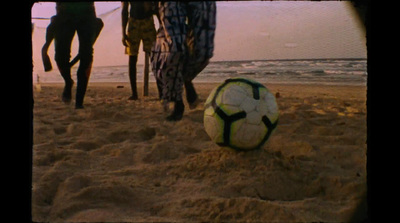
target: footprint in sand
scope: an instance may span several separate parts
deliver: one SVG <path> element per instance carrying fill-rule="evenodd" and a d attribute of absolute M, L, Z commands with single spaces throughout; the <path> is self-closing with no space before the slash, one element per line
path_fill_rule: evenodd
<path fill-rule="evenodd" d="M 67 132 L 67 127 L 65 126 L 58 125 L 60 126 L 54 126 L 54 127 L 53 129 L 55 134 L 57 135 L 61 135 Z"/>
<path fill-rule="evenodd" d="M 134 141 L 146 141 L 150 140 L 156 136 L 156 129 L 151 127 L 145 127 L 135 132 L 132 130 L 119 130 L 113 131 L 108 134 L 107 139 L 112 143 L 119 143 L 130 139 Z"/>
<path fill-rule="evenodd" d="M 143 159 L 144 162 L 149 163 L 159 163 L 165 161 L 172 160 L 178 158 L 179 154 L 176 150 L 176 149 L 171 142 L 158 142 L 153 145 L 151 149 Z"/>
<path fill-rule="evenodd" d="M 66 128 L 66 133 L 71 136 L 77 136 L 81 135 L 84 131 L 84 128 L 82 128 L 82 125 L 78 123 L 73 123 L 69 124 Z"/>
<path fill-rule="evenodd" d="M 91 185 L 91 179 L 89 176 L 85 175 L 75 175 L 66 179 L 60 186 L 60 190 L 69 193 L 74 193 L 79 191 L 82 189 Z"/>
<path fill-rule="evenodd" d="M 144 127 L 138 131 L 134 131 L 129 129 L 112 131 L 112 132 L 108 134 L 107 139 L 112 143 L 118 143 L 122 142 L 126 140 L 139 141 L 139 142 L 143 141 L 147 141 L 150 140 L 156 136 L 156 129 L 151 127 Z"/>
<path fill-rule="evenodd" d="M 72 145 L 72 148 L 80 150 L 89 151 L 97 149 L 101 147 L 101 144 L 95 141 L 85 140 L 80 140 L 76 142 Z"/>
<path fill-rule="evenodd" d="M 113 131 L 108 134 L 107 139 L 112 143 L 117 143 L 122 142 L 126 140 L 130 139 L 131 135 L 132 137 L 132 132 L 127 130 L 115 130 L 117 131 Z"/>
<path fill-rule="evenodd" d="M 74 176 L 69 178 L 59 186 L 52 209 L 52 215 L 59 217 L 66 218 L 72 217 L 75 215 L 75 220 L 82 221 L 81 217 L 76 220 L 76 214 L 84 210 L 98 208 L 102 207 L 101 204 L 137 206 L 143 202 L 142 192 L 131 187 L 112 180 L 102 182 L 101 184 L 95 183 L 91 179 L 86 176 Z M 93 219 L 89 220 L 93 222 Z"/>
<path fill-rule="evenodd" d="M 141 140 L 146 141 L 150 140 L 156 136 L 156 129 L 151 127 L 146 127 L 142 129 L 137 132 L 138 135 L 140 139 L 143 139 Z"/>

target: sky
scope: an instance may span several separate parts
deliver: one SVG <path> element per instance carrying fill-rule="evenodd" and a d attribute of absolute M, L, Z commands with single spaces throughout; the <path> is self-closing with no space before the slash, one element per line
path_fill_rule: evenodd
<path fill-rule="evenodd" d="M 342 1 L 321 1 L 317 2 L 303 1 L 249 1 L 244 2 L 217 2 L 217 24 L 215 40 L 215 47 L 213 61 L 250 60 L 302 59 L 328 58 L 366 58 L 366 45 L 365 32 L 353 11 L 350 2 Z M 128 56 L 124 54 L 124 48 L 121 41 L 121 19 L 120 2 L 95 2 L 97 16 L 102 19 L 105 25 L 94 46 L 94 61 L 93 66 L 109 66 L 128 65 Z M 42 64 L 40 53 L 45 40 L 45 30 L 50 20 L 36 19 L 31 19 L 35 26 L 32 39 L 33 47 L 33 61 Z M 32 17 L 49 18 L 55 14 L 55 3 L 47 2 L 34 3 L 32 10 Z M 76 36 L 72 46 L 72 58 L 77 54 L 78 44 Z M 53 43 L 48 52 L 55 67 Z M 143 64 L 144 53 L 140 52 L 138 64 Z M 158 27 L 158 21 L 154 26 Z"/>

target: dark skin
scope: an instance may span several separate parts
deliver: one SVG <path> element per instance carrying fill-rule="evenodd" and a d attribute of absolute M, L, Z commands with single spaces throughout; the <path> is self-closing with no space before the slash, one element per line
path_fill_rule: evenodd
<path fill-rule="evenodd" d="M 51 71 L 53 67 L 52 66 L 51 61 L 48 55 L 48 50 L 50 45 L 54 39 L 55 35 L 54 30 L 55 29 L 54 24 L 55 17 L 54 15 L 51 19 L 51 23 L 50 24 L 47 28 L 45 37 L 46 41 L 42 48 L 42 58 L 44 67 L 46 72 Z M 97 25 L 96 36 L 95 38 L 97 39 L 104 25 L 101 19 L 97 19 Z M 76 55 L 74 59 L 70 61 L 70 65 L 71 67 L 75 65 L 80 59 L 79 53 L 78 55 Z"/>
<path fill-rule="evenodd" d="M 137 73 L 136 69 L 137 63 L 137 55 L 130 55 L 129 58 L 129 76 L 131 84 L 132 92 L 132 96 L 128 99 L 133 100 L 137 100 L 138 98 L 136 83 L 136 79 Z M 122 10 L 121 14 L 122 26 L 122 43 L 126 48 L 128 45 L 128 37 L 126 31 L 127 23 L 128 25 L 129 11 L 128 13 L 129 2 L 122 2 Z"/>
<path fill-rule="evenodd" d="M 47 28 L 46 33 L 46 41 L 42 48 L 42 58 L 44 67 L 46 72 L 52 70 L 52 66 L 51 61 L 48 55 L 48 49 L 50 45 L 54 38 L 56 38 L 57 27 L 59 27 L 57 20 L 58 16 L 54 16 L 51 18 L 51 22 Z M 65 81 L 65 86 L 62 95 L 62 101 L 66 103 L 70 103 L 71 99 L 71 92 L 74 82 L 70 76 L 70 71 L 68 71 L 74 64 L 78 62 L 81 58 L 79 53 L 73 60 L 68 63 L 70 64 L 64 64 L 61 68 L 58 63 L 57 65 L 59 68 L 60 72 L 63 77 Z M 93 45 L 100 33 L 104 25 L 101 19 L 98 18 L 94 21 L 95 25 L 94 36 Z M 83 97 L 80 96 L 77 101 L 77 103 L 79 99 L 79 103 L 75 104 L 77 109 L 83 108 Z M 79 95 L 83 95 L 87 88 L 79 87 Z M 86 75 L 90 74 L 90 69 L 86 70 Z M 82 74 L 78 78 L 78 84 L 80 77 L 82 81 Z M 77 94 L 78 96 L 78 89 Z"/>
<path fill-rule="evenodd" d="M 122 2 L 121 18 L 122 24 L 122 43 L 126 48 L 128 45 L 128 40 L 129 42 L 128 36 L 126 30 L 128 23 L 129 16 L 133 14 L 134 10 L 132 6 L 132 3 L 128 2 Z M 131 86 L 132 92 L 132 96 L 128 99 L 131 100 L 137 100 L 138 98 L 136 82 L 137 70 L 137 59 L 138 59 L 137 55 L 129 55 L 129 75 Z M 150 57 L 150 52 L 145 52 L 145 57 L 146 61 L 148 61 Z M 130 13 L 129 11 L 129 5 L 131 5 Z M 148 11 L 151 9 L 147 9 L 144 11 Z"/>
<path fill-rule="evenodd" d="M 141 12 L 147 12 L 147 9 L 142 9 L 138 5 L 136 9 L 131 6 L 135 3 L 126 2 L 122 2 L 121 20 L 122 22 L 122 44 L 127 47 L 129 39 L 126 30 L 128 24 L 129 16 L 136 18 L 134 14 L 138 15 Z M 136 81 L 136 72 L 137 56 L 129 55 L 129 75 L 131 84 L 132 92 L 132 96 L 128 99 L 133 100 L 137 100 L 138 98 L 137 94 Z M 195 108 L 198 102 L 197 99 L 197 95 L 195 91 L 194 87 L 191 81 L 186 81 L 184 84 L 186 91 L 186 95 L 189 105 L 191 109 Z M 184 111 L 184 106 L 183 101 L 176 101 L 175 103 L 173 112 L 166 119 L 169 121 L 177 121 L 182 119 Z M 160 99 L 161 97 L 161 92 L 162 90 L 159 83 L 157 83 Z M 159 16 L 156 9 L 154 13 L 155 13 L 160 24 L 161 24 Z M 149 57 L 150 52 L 146 52 L 146 61 Z M 167 110 L 168 104 L 164 104 L 164 110 Z M 131 7 L 129 12 L 129 6 Z"/>
<path fill-rule="evenodd" d="M 127 48 L 129 40 L 126 29 L 128 24 L 129 17 L 137 18 L 135 16 L 144 17 L 151 16 L 154 14 L 156 14 L 159 21 L 158 13 L 148 4 L 140 5 L 141 6 L 136 5 L 134 9 L 133 5 L 136 2 L 122 2 L 121 18 L 122 30 L 122 44 Z M 129 75 L 131 86 L 132 92 L 132 96 L 128 100 L 137 100 L 138 98 L 136 82 L 137 72 L 137 65 L 138 55 L 129 55 Z M 145 59 L 148 63 L 150 56 L 150 52 L 145 52 Z M 146 12 L 143 15 L 142 12 Z M 130 5 L 130 10 L 128 9 Z"/>

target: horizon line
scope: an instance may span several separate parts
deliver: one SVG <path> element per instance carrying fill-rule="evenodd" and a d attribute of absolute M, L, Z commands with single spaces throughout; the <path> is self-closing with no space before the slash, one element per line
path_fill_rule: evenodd
<path fill-rule="evenodd" d="M 233 62 L 241 62 L 260 61 L 302 61 L 321 60 L 366 60 L 369 58 L 365 57 L 353 57 L 355 58 L 347 57 L 349 58 L 343 57 L 345 58 L 312 58 L 292 59 L 258 59 L 250 60 L 252 59 L 246 60 L 218 60 L 216 61 L 210 60 L 210 63 L 214 63 Z M 127 66 L 130 64 L 121 64 L 119 65 L 102 65 L 92 66 L 95 67 L 110 67 Z M 139 63 L 136 65 L 144 65 L 144 63 Z"/>

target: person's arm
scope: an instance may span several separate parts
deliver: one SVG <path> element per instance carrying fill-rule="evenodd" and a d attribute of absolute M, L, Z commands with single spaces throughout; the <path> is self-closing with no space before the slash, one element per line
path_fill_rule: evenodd
<path fill-rule="evenodd" d="M 157 18 L 160 25 L 161 25 L 161 22 L 159 14 L 158 6 L 158 2 L 154 2 L 153 0 L 152 5 L 152 9 L 154 16 L 155 14 Z"/>
<path fill-rule="evenodd" d="M 128 10 L 129 2 L 122 2 L 121 18 L 122 28 L 122 44 L 125 46 L 127 46 L 127 38 L 126 29 L 128 22 Z"/>
<path fill-rule="evenodd" d="M 52 16 L 54 17 L 51 17 L 51 21 L 46 30 L 46 34 L 45 39 L 46 41 L 42 48 L 42 59 L 44 67 L 45 72 L 53 70 L 52 69 L 52 66 L 51 61 L 48 55 L 48 49 L 55 36 L 55 30 L 56 16 Z"/>

